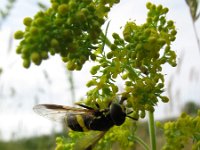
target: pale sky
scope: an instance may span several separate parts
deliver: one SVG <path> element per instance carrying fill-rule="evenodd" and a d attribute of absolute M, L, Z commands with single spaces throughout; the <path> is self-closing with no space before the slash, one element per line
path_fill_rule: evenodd
<path fill-rule="evenodd" d="M 13 32 L 24 27 L 22 23 L 24 17 L 32 16 L 39 10 L 36 6 L 36 0 L 18 0 L 14 7 L 10 15 L 3 24 L 0 30 L 0 67 L 3 68 L 4 72 L 0 78 L 0 120 L 4 120 L 0 122 L 0 138 L 9 139 L 14 132 L 17 137 L 21 137 L 33 135 L 45 134 L 50 133 L 52 129 L 61 127 L 59 125 L 45 119 L 33 113 L 32 108 L 34 106 L 36 98 L 41 103 L 56 103 L 68 105 L 72 105 L 70 93 L 68 92 L 69 88 L 69 84 L 66 77 L 64 68 L 59 56 L 53 57 L 51 59 L 44 62 L 38 67 L 33 65 L 28 70 L 23 68 L 21 64 L 22 61 L 19 55 L 15 54 L 15 49 L 17 45 L 18 41 L 14 41 L 11 52 L 7 51 L 9 43 L 9 39 Z M 199 79 L 195 81 L 189 81 L 191 70 L 196 73 L 197 77 L 199 76 L 200 66 L 200 53 L 198 50 L 196 41 L 188 8 L 184 0 L 180 1 L 166 0 L 153 0 L 151 2 L 165 6 L 169 8 L 168 18 L 174 20 L 178 31 L 177 39 L 172 46 L 177 53 L 178 57 L 178 64 L 181 60 L 183 61 L 180 74 L 175 74 L 176 69 L 168 66 L 163 67 L 167 83 L 171 77 L 174 77 L 172 91 L 172 100 L 174 104 L 174 109 L 169 111 L 171 104 L 159 104 L 158 108 L 155 113 L 155 117 L 158 118 L 169 117 L 178 114 L 180 105 L 182 106 L 185 101 L 190 100 L 194 100 L 199 102 L 200 92 L 199 93 L 200 85 Z M 121 32 L 120 27 L 124 25 L 129 19 L 135 20 L 139 24 L 145 22 L 147 9 L 145 7 L 146 0 L 122 0 L 121 3 L 113 8 L 109 16 L 111 21 L 109 33 L 116 32 Z M 74 75 L 77 101 L 84 96 L 87 89 L 85 86 L 86 82 L 91 78 L 88 68 L 92 65 L 88 62 L 81 72 L 75 72 Z M 48 74 L 52 84 L 49 84 L 44 75 L 44 69 Z M 199 20 L 196 24 L 196 26 L 200 37 L 200 32 L 198 29 L 200 26 Z M 15 89 L 16 94 L 12 98 L 12 92 L 11 88 Z M 0 8 L 2 8 L 5 0 L 0 2 Z M 181 57 L 184 53 L 184 59 Z M 166 86 L 166 91 L 168 90 Z"/>

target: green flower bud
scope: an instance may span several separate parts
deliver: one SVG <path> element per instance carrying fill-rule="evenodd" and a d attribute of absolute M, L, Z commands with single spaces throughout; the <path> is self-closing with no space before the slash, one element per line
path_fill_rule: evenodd
<path fill-rule="evenodd" d="M 14 35 L 14 38 L 17 39 L 22 39 L 24 35 L 24 32 L 19 30 L 20 31 L 16 31 Z"/>
<path fill-rule="evenodd" d="M 117 93 L 119 89 L 118 88 L 116 85 L 112 84 L 111 87 L 113 92 L 116 93 Z"/>
<path fill-rule="evenodd" d="M 130 34 L 125 34 L 124 32 L 123 37 L 124 35 L 124 40 L 128 42 L 130 42 L 132 38 Z"/>
<path fill-rule="evenodd" d="M 75 66 L 77 67 L 74 69 L 78 71 L 82 69 L 83 65 L 79 64 Z"/>
<path fill-rule="evenodd" d="M 94 78 L 93 80 L 91 80 L 85 85 L 88 87 L 94 86 L 98 83 L 97 82 Z"/>
<path fill-rule="evenodd" d="M 33 35 L 37 35 L 39 33 L 39 29 L 36 27 L 32 26 L 30 29 L 30 34 Z"/>
<path fill-rule="evenodd" d="M 167 14 L 169 10 L 168 8 L 163 8 L 162 10 L 162 14 Z"/>
<path fill-rule="evenodd" d="M 51 47 L 55 48 L 59 46 L 59 44 L 58 40 L 54 38 L 54 39 L 51 40 Z"/>
<path fill-rule="evenodd" d="M 23 54 L 28 55 L 30 51 L 29 47 L 28 46 L 24 46 L 22 50 L 21 51 Z"/>
<path fill-rule="evenodd" d="M 96 60 L 96 55 L 95 54 L 91 54 L 90 57 L 91 60 L 94 61 Z"/>
<path fill-rule="evenodd" d="M 110 95 L 111 91 L 109 87 L 103 87 L 102 90 L 103 94 L 108 95 Z"/>
<path fill-rule="evenodd" d="M 94 75 L 96 74 L 100 67 L 98 64 L 97 66 L 93 66 L 91 70 L 90 71 L 91 74 Z"/>
<path fill-rule="evenodd" d="M 46 20 L 45 19 L 40 17 L 41 18 L 38 18 L 35 20 L 36 24 L 40 26 L 44 26 L 46 22 Z"/>
<path fill-rule="evenodd" d="M 159 12 L 163 9 L 163 6 L 162 5 L 158 5 L 156 9 L 157 9 L 158 13 Z"/>
<path fill-rule="evenodd" d="M 145 29 L 144 33 L 147 38 L 151 33 L 151 30 L 149 29 Z"/>
<path fill-rule="evenodd" d="M 135 50 L 138 51 L 142 49 L 142 44 L 140 43 L 139 42 L 136 46 Z"/>
<path fill-rule="evenodd" d="M 170 37 L 170 39 L 171 41 L 175 41 L 176 37 L 174 36 L 175 37 Z"/>
<path fill-rule="evenodd" d="M 67 57 L 62 57 L 62 61 L 65 62 L 69 61 L 69 58 Z"/>
<path fill-rule="evenodd" d="M 174 35 L 174 37 L 177 33 L 177 31 L 175 29 L 171 31 L 171 35 Z"/>
<path fill-rule="evenodd" d="M 162 102 L 166 103 L 169 102 L 169 98 L 166 96 L 160 96 L 160 97 L 162 101 Z"/>
<path fill-rule="evenodd" d="M 158 44 L 159 44 L 163 46 L 166 42 L 165 39 L 161 38 L 160 38 L 157 40 Z"/>
<path fill-rule="evenodd" d="M 16 53 L 19 54 L 23 53 L 22 52 L 22 47 L 20 46 L 19 45 L 16 49 Z"/>
<path fill-rule="evenodd" d="M 41 54 L 42 59 L 48 59 L 48 52 L 46 51 L 42 51 Z"/>
<path fill-rule="evenodd" d="M 113 52 L 112 51 L 107 53 L 107 58 L 110 59 L 113 57 Z"/>
<path fill-rule="evenodd" d="M 152 112 L 154 112 L 154 107 L 152 105 L 146 104 L 145 105 L 145 110 Z"/>
<path fill-rule="evenodd" d="M 117 49 L 117 46 L 114 44 L 111 45 L 111 50 L 113 51 Z"/>
<path fill-rule="evenodd" d="M 170 19 L 167 23 L 168 27 L 170 27 L 174 26 L 174 22 L 171 20 Z"/>
<path fill-rule="evenodd" d="M 52 2 L 52 7 L 56 12 L 59 5 L 57 2 Z"/>
<path fill-rule="evenodd" d="M 156 42 L 157 40 L 157 38 L 153 36 L 151 36 L 150 38 L 149 36 L 148 42 L 152 44 Z"/>
<path fill-rule="evenodd" d="M 160 89 L 162 89 L 164 87 L 164 83 L 160 83 L 156 86 Z"/>
<path fill-rule="evenodd" d="M 28 17 L 26 17 L 26 19 L 25 17 L 23 21 L 24 25 L 29 26 L 30 26 L 32 22 L 32 18 Z"/>
<path fill-rule="evenodd" d="M 128 73 L 123 74 L 121 77 L 123 80 L 126 80 L 128 76 Z"/>
<path fill-rule="evenodd" d="M 144 109 L 142 112 L 141 110 L 140 117 L 143 118 L 147 115 L 146 114 Z"/>
<path fill-rule="evenodd" d="M 56 18 L 55 21 L 55 25 L 58 26 L 62 26 L 64 24 L 65 20 L 62 18 Z"/>
<path fill-rule="evenodd" d="M 127 86 L 132 86 L 134 84 L 130 81 L 126 81 L 125 84 Z"/>
<path fill-rule="evenodd" d="M 147 19 L 147 23 L 150 24 L 152 21 L 153 20 L 152 17 L 148 17 Z"/>
<path fill-rule="evenodd" d="M 120 39 L 119 35 L 117 33 L 113 33 L 112 35 L 114 39 Z"/>
<path fill-rule="evenodd" d="M 147 2 L 146 4 L 146 8 L 149 9 L 151 9 L 152 3 L 151 2 Z"/>
<path fill-rule="evenodd" d="M 25 68 L 29 68 L 31 63 L 30 60 L 26 59 L 24 59 L 23 62 L 23 67 Z"/>
<path fill-rule="evenodd" d="M 76 2 L 74 0 L 70 0 L 69 5 L 69 9 L 72 10 L 76 7 Z"/>
<path fill-rule="evenodd" d="M 79 24 L 80 23 L 84 23 L 86 21 L 86 17 L 83 12 L 80 11 L 76 13 L 75 17 Z"/>
<path fill-rule="evenodd" d="M 42 61 L 40 56 L 38 52 L 33 52 L 31 55 L 31 59 L 36 65 L 40 65 L 41 61 Z"/>
<path fill-rule="evenodd" d="M 75 70 L 76 66 L 74 62 L 70 61 L 68 61 L 67 65 L 67 69 L 71 71 L 74 70 Z"/>
<path fill-rule="evenodd" d="M 67 14 L 69 10 L 69 6 L 66 4 L 61 4 L 58 8 L 58 13 L 61 15 L 66 15 Z"/>

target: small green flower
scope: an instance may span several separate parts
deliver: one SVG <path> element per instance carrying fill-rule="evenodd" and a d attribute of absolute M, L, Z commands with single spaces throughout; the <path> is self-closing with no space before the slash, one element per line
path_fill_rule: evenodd
<path fill-rule="evenodd" d="M 16 32 L 15 31 L 14 38 L 17 39 L 22 39 L 24 35 L 24 32 L 20 30 Z"/>

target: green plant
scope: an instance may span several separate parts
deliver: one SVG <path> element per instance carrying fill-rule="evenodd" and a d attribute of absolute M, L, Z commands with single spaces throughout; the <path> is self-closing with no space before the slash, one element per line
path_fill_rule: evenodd
<path fill-rule="evenodd" d="M 153 114 L 155 105 L 160 101 L 165 103 L 169 101 L 168 97 L 163 95 L 164 89 L 164 76 L 162 73 L 162 66 L 167 63 L 174 67 L 176 66 L 176 53 L 171 49 L 171 45 L 174 40 L 177 32 L 173 21 L 165 19 L 169 9 L 160 5 L 157 6 L 149 2 L 146 5 L 148 12 L 146 22 L 138 26 L 133 20 L 128 22 L 124 25 L 122 36 L 117 33 L 111 34 L 114 40 L 112 43 L 107 36 L 107 31 L 109 28 L 109 22 L 104 33 L 101 27 L 107 19 L 107 15 L 113 5 L 119 3 L 119 0 L 111 0 L 107 1 L 103 0 L 96 1 L 86 0 L 79 0 L 75 2 L 72 0 L 51 0 L 52 6 L 44 11 L 39 12 L 32 18 L 28 17 L 24 19 L 25 31 L 16 31 L 15 38 L 21 40 L 16 52 L 22 56 L 24 68 L 29 68 L 32 62 L 37 65 L 40 65 L 42 61 L 48 59 L 49 55 L 59 54 L 60 55 L 68 70 L 81 70 L 86 61 L 91 60 L 95 62 L 95 64 L 90 71 L 93 77 L 86 85 L 91 88 L 87 93 L 87 97 L 83 102 L 93 108 L 97 102 L 102 109 L 107 107 L 110 102 L 117 99 L 119 95 L 126 98 L 126 108 L 133 111 L 130 115 L 135 118 L 144 118 L 149 111 L 149 125 L 151 145 L 152 149 L 156 150 L 156 140 Z M 116 146 L 120 149 L 133 149 L 135 141 L 141 144 L 146 149 L 150 148 L 140 138 L 135 135 L 136 125 L 132 120 L 127 119 L 125 123 L 119 127 L 113 127 L 103 136 L 94 149 L 110 149 Z M 78 139 L 86 136 L 90 136 L 90 133 L 77 133 L 70 130 L 68 138 L 57 137 L 57 150 L 70 149 L 74 149 Z M 119 92 L 117 84 L 117 78 L 123 79 L 123 92 Z"/>
<path fill-rule="evenodd" d="M 182 115 L 175 121 L 171 121 L 164 124 L 162 124 L 158 123 L 156 124 L 164 130 L 164 135 L 166 139 L 166 142 L 164 146 L 163 145 L 163 150 L 172 150 L 176 149 L 180 150 L 184 148 L 185 146 L 191 142 L 192 144 L 191 150 L 199 150 L 200 148 L 200 109 L 197 116 L 192 117 L 186 114 L 187 113 L 182 113 Z"/>

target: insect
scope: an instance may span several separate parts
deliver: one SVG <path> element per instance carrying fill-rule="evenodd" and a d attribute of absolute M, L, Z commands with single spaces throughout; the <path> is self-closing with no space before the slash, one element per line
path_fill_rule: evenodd
<path fill-rule="evenodd" d="M 68 127 L 74 131 L 79 131 L 81 132 L 91 130 L 101 131 L 105 131 L 109 130 L 112 126 L 116 125 L 119 126 L 123 124 L 125 120 L 126 117 L 133 118 L 131 119 L 138 120 L 127 115 L 131 112 L 127 114 L 121 104 L 112 102 L 107 109 L 100 109 L 97 103 L 98 110 L 91 107 L 81 104 L 76 104 L 84 108 L 79 108 L 60 105 L 52 104 L 41 104 L 34 106 L 33 110 L 38 114 L 40 115 L 48 118 L 55 121 L 63 121 Z"/>
<path fill-rule="evenodd" d="M 75 147 L 75 150 L 91 150 L 95 145 L 105 134 L 111 127 L 115 125 L 119 126 L 123 124 L 125 121 L 126 117 L 128 117 L 134 120 L 138 120 L 128 115 L 133 111 L 126 113 L 125 109 L 122 104 L 124 100 L 121 100 L 120 103 L 112 102 L 109 104 L 108 108 L 102 109 L 101 110 L 98 104 L 96 104 L 97 108 L 97 109 L 87 106 L 83 104 L 76 104 L 81 107 L 83 108 L 72 107 L 60 105 L 52 104 L 40 104 L 33 107 L 34 111 L 40 115 L 48 118 L 55 121 L 61 121 L 65 123 L 71 130 L 81 132 L 93 130 L 96 131 L 101 131 L 98 135 L 94 137 L 90 137 L 90 142 L 84 142 L 88 144 L 82 144 L 82 142 L 77 143 L 78 147 Z"/>

